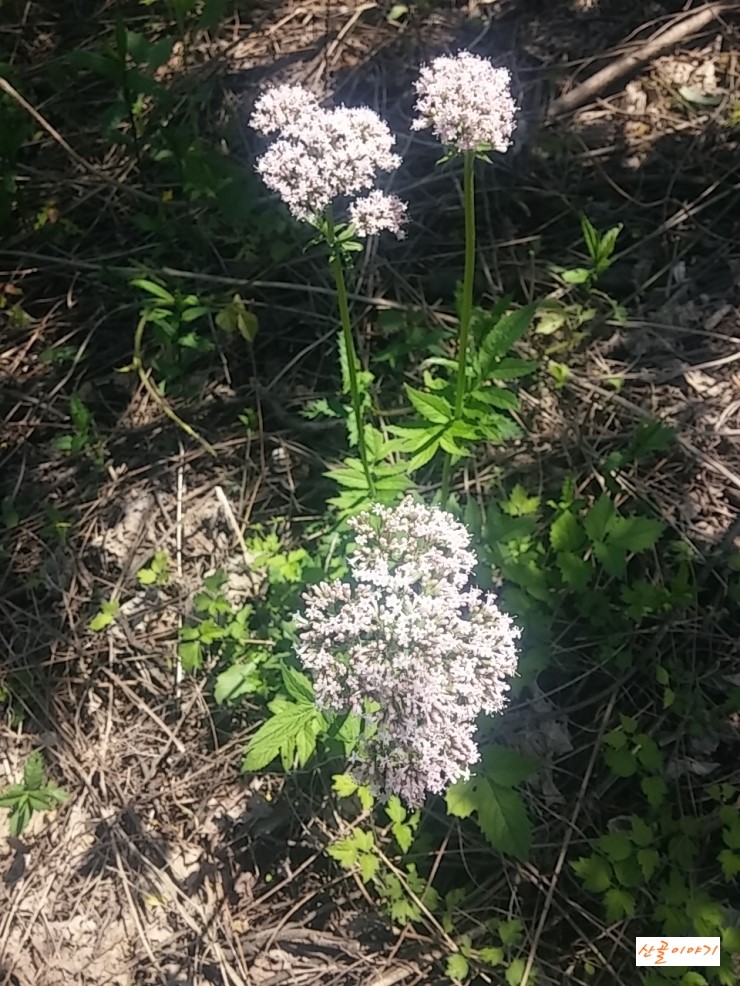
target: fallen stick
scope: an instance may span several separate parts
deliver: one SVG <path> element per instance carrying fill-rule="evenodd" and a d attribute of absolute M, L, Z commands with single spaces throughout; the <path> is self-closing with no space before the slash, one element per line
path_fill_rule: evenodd
<path fill-rule="evenodd" d="M 588 78 L 582 83 L 552 102 L 547 113 L 548 120 L 572 111 L 582 106 L 605 89 L 626 76 L 642 68 L 654 58 L 710 23 L 722 13 L 735 5 L 728 0 L 720 0 L 710 3 L 690 15 L 685 17 L 668 29 L 662 29 L 635 51 L 623 56 Z"/>

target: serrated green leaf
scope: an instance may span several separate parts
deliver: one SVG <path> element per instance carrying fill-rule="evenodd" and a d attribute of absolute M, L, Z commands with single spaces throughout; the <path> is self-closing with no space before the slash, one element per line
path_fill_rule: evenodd
<path fill-rule="evenodd" d="M 583 857 L 571 863 L 571 867 L 583 883 L 585 888 L 592 893 L 602 893 L 612 885 L 612 872 L 608 861 L 601 855 L 595 854 L 588 857 Z"/>
<path fill-rule="evenodd" d="M 44 811 L 50 809 L 50 800 L 46 795 L 45 789 L 43 789 L 39 791 L 27 791 L 25 797 L 32 811 Z"/>
<path fill-rule="evenodd" d="M 654 739 L 647 734 L 642 733 L 635 735 L 635 740 L 639 745 L 637 752 L 637 757 L 642 766 L 648 770 L 655 771 L 661 770 L 663 762 L 663 758 L 660 749 Z"/>
<path fill-rule="evenodd" d="M 505 979 L 508 986 L 519 986 L 523 977 L 526 963 L 523 958 L 515 958 L 509 964 L 505 973 Z M 535 978 L 532 973 L 534 970 L 534 966 L 529 977 L 529 982 L 534 984 Z"/>
<path fill-rule="evenodd" d="M 21 784 L 13 784 L 5 788 L 0 796 L 0 807 L 5 808 L 12 808 L 25 796 L 25 787 Z"/>
<path fill-rule="evenodd" d="M 446 399 L 437 394 L 425 393 L 406 385 L 405 391 L 413 407 L 423 419 L 437 425 L 446 424 L 452 420 L 454 416 L 453 409 Z"/>
<path fill-rule="evenodd" d="M 314 707 L 305 705 L 294 705 L 269 719 L 259 728 L 248 743 L 242 766 L 243 771 L 256 771 L 262 769 L 275 759 L 286 741 L 294 741 L 298 733 L 318 714 Z"/>
<path fill-rule="evenodd" d="M 585 284 L 592 278 L 593 274 L 590 268 L 579 267 L 563 270 L 560 274 L 563 281 L 568 284 L 575 285 Z"/>
<path fill-rule="evenodd" d="M 479 961 L 490 967 L 495 967 L 502 964 L 505 956 L 504 949 L 500 947 L 485 947 L 478 950 L 476 954 Z"/>
<path fill-rule="evenodd" d="M 202 667 L 202 657 L 201 646 L 199 640 L 196 639 L 192 640 L 182 640 L 178 646 L 178 654 L 184 671 L 190 673 Z"/>
<path fill-rule="evenodd" d="M 622 888 L 612 888 L 605 893 L 604 901 L 607 920 L 610 922 L 616 922 L 625 917 L 632 917 L 635 912 L 635 904 L 633 896 L 626 890 Z"/>
<path fill-rule="evenodd" d="M 610 543 L 596 542 L 593 547 L 594 554 L 607 573 L 617 578 L 623 578 L 626 572 L 626 555 L 624 549 Z"/>
<path fill-rule="evenodd" d="M 513 787 L 521 783 L 538 770 L 540 760 L 523 756 L 511 748 L 499 745 L 489 745 L 485 750 L 483 756 L 483 772 L 487 778 L 495 784 L 504 787 Z"/>
<path fill-rule="evenodd" d="M 568 311 L 564 305 L 557 301 L 553 300 L 549 300 L 540 306 L 536 319 L 535 332 L 540 335 L 551 335 L 558 331 L 568 323 Z"/>
<path fill-rule="evenodd" d="M 613 867 L 615 875 L 620 884 L 624 887 L 631 888 L 635 888 L 641 886 L 644 882 L 643 873 L 636 856 L 629 856 L 627 859 L 614 862 Z"/>
<path fill-rule="evenodd" d="M 358 785 L 348 773 L 332 775 L 332 790 L 340 797 L 350 797 L 357 791 Z"/>
<path fill-rule="evenodd" d="M 518 517 L 530 515 L 536 513 L 539 508 L 541 501 L 540 496 L 529 496 L 525 489 L 521 484 L 517 484 L 512 490 L 508 498 L 500 504 L 502 509 L 507 515 L 514 517 Z"/>
<path fill-rule="evenodd" d="M 692 895 L 687 906 L 687 913 L 691 920 L 695 931 L 699 935 L 716 935 L 723 926 L 725 922 L 722 906 L 705 892 L 701 891 Z"/>
<path fill-rule="evenodd" d="M 631 838 L 633 843 L 638 846 L 643 847 L 649 846 L 654 840 L 654 834 L 651 826 L 638 816 L 634 815 L 630 818 L 631 828 Z"/>
<path fill-rule="evenodd" d="M 296 735 L 294 734 L 284 738 L 280 745 L 278 752 L 280 758 L 281 766 L 284 772 L 287 773 L 296 768 L 296 756 L 297 748 Z"/>
<path fill-rule="evenodd" d="M 357 469 L 357 460 L 347 459 L 343 465 L 326 471 L 323 475 L 333 480 L 339 485 L 352 490 L 368 490 L 367 479 L 362 468 L 361 463 L 359 463 L 360 469 Z"/>
<path fill-rule="evenodd" d="M 517 379 L 531 374 L 539 369 L 539 363 L 534 360 L 525 360 L 513 357 L 506 357 L 494 365 L 494 367 L 488 371 L 488 380 L 502 382 Z"/>
<path fill-rule="evenodd" d="M 304 725 L 304 726 L 296 735 L 295 739 L 297 764 L 299 769 L 303 769 L 310 760 L 316 750 L 318 733 L 320 732 L 322 724 L 319 719 L 315 717 Z"/>
<path fill-rule="evenodd" d="M 467 818 L 478 808 L 478 793 L 475 779 L 470 779 L 466 781 L 458 781 L 447 789 L 445 797 L 447 813 L 455 817 Z"/>
<path fill-rule="evenodd" d="M 369 830 L 360 829 L 356 829 L 354 833 L 354 838 L 360 850 L 366 852 L 370 852 L 375 847 L 375 840 L 373 832 Z"/>
<path fill-rule="evenodd" d="M 460 457 L 466 457 L 471 454 L 466 447 L 458 443 L 450 431 L 445 431 L 440 435 L 439 442 L 439 446 L 445 451 L 453 455 Z"/>
<path fill-rule="evenodd" d="M 314 693 L 313 686 L 309 678 L 304 674 L 291 666 L 283 665 L 281 669 L 281 673 L 283 685 L 286 691 L 298 704 L 314 705 Z"/>
<path fill-rule="evenodd" d="M 9 820 L 9 831 L 11 836 L 18 839 L 27 826 L 31 818 L 32 810 L 26 799 L 17 803 L 11 814 Z"/>
<path fill-rule="evenodd" d="M 357 863 L 359 856 L 358 846 L 352 837 L 348 837 L 339 840 L 328 847 L 326 851 L 329 856 L 334 859 L 345 869 L 350 869 Z"/>
<path fill-rule="evenodd" d="M 253 343 L 258 332 L 259 326 L 257 317 L 247 309 L 239 294 L 234 294 L 230 303 L 225 306 L 218 314 L 215 320 L 218 327 L 228 334 L 238 332 L 249 344 Z"/>
<path fill-rule="evenodd" d="M 675 429 L 664 425 L 659 421 L 652 421 L 641 424 L 638 428 L 631 443 L 631 455 L 635 458 L 643 457 L 653 452 L 662 452 L 667 450 L 674 441 L 676 433 Z"/>
<path fill-rule="evenodd" d="M 585 544 L 585 536 L 582 526 L 574 514 L 569 511 L 565 511 L 553 522 L 550 528 L 550 542 L 555 551 L 576 552 Z"/>
<path fill-rule="evenodd" d="M 498 409 L 506 411 L 518 411 L 520 406 L 517 396 L 512 392 L 497 386 L 488 386 L 488 387 L 475 390 L 468 395 L 466 399 L 466 404 L 470 401 L 479 401 Z"/>
<path fill-rule="evenodd" d="M 408 475 L 388 474 L 384 474 L 376 470 L 375 483 L 376 492 L 380 493 L 385 492 L 404 492 L 411 484 Z M 407 471 L 409 468 L 408 463 L 406 465 Z"/>
<path fill-rule="evenodd" d="M 615 729 L 604 735 L 604 742 L 614 749 L 623 749 L 627 744 L 627 736 L 625 732 L 620 729 Z"/>
<path fill-rule="evenodd" d="M 463 982 L 467 977 L 469 973 L 469 964 L 468 959 L 459 952 L 448 955 L 446 966 L 446 975 L 454 982 Z"/>
<path fill-rule="evenodd" d="M 522 919 L 514 918 L 513 919 L 503 920 L 498 923 L 497 928 L 498 935 L 504 946 L 510 947 L 516 945 L 521 939 L 523 934 L 524 926 Z"/>
<path fill-rule="evenodd" d="M 380 864 L 380 859 L 376 856 L 372 854 L 363 854 L 359 857 L 359 866 L 361 877 L 364 883 L 370 882 L 377 874 Z"/>
<path fill-rule="evenodd" d="M 566 551 L 557 553 L 556 562 L 564 583 L 580 593 L 584 591 L 590 583 L 593 572 L 591 564 L 573 552 Z"/>
<path fill-rule="evenodd" d="M 44 791 L 48 800 L 57 802 L 60 804 L 67 803 L 69 795 L 66 791 L 53 785 L 46 785 Z"/>
<path fill-rule="evenodd" d="M 34 751 L 29 755 L 24 768 L 24 785 L 27 790 L 38 790 L 43 785 L 44 773 L 44 765 L 42 755 L 40 751 Z"/>
<path fill-rule="evenodd" d="M 599 253 L 599 244 L 600 240 L 598 232 L 585 214 L 583 214 L 580 219 L 582 235 L 590 257 L 596 263 Z"/>
<path fill-rule="evenodd" d="M 357 792 L 362 810 L 366 812 L 370 811 L 374 804 L 374 796 L 368 787 L 364 786 L 359 786 Z"/>
<path fill-rule="evenodd" d="M 729 849 L 724 849 L 719 852 L 717 859 L 720 863 L 723 875 L 726 881 L 733 880 L 740 872 L 740 854 L 733 852 Z"/>
<path fill-rule="evenodd" d="M 603 541 L 606 535 L 608 526 L 615 513 L 615 508 L 612 499 L 606 494 L 602 494 L 588 512 L 584 520 L 584 526 L 587 534 L 592 543 Z"/>
<path fill-rule="evenodd" d="M 337 738 L 342 742 L 346 756 L 353 752 L 356 746 L 360 735 L 362 723 L 360 717 L 352 713 L 348 713 L 345 717 L 337 731 Z"/>
<path fill-rule="evenodd" d="M 427 445 L 415 453 L 408 462 L 407 466 L 409 473 L 413 473 L 428 463 L 435 455 L 439 446 L 439 439 L 435 440 L 429 441 Z"/>
<path fill-rule="evenodd" d="M 407 824 L 399 822 L 394 822 L 391 828 L 392 833 L 402 853 L 407 853 L 413 843 L 414 837 L 412 828 Z"/>
<path fill-rule="evenodd" d="M 653 807 L 657 807 L 661 805 L 665 799 L 667 788 L 665 781 L 659 777 L 654 776 L 642 778 L 640 784 L 641 788 L 647 799 L 649 804 Z"/>
<path fill-rule="evenodd" d="M 629 750 L 625 748 L 617 749 L 604 750 L 604 759 L 610 769 L 616 776 L 624 778 L 632 776 L 636 773 L 638 764 L 635 755 Z"/>
<path fill-rule="evenodd" d="M 482 832 L 493 847 L 520 860 L 528 860 L 531 844 L 531 823 L 521 796 L 513 790 L 488 781 L 479 783 L 477 820 Z"/>
<path fill-rule="evenodd" d="M 641 868 L 645 881 L 648 883 L 660 865 L 660 855 L 655 849 L 639 849 L 636 855 L 637 861 Z"/>
<path fill-rule="evenodd" d="M 729 848 L 735 850 L 740 850 L 740 818 L 731 826 L 723 829 L 722 835 L 725 845 Z"/>
<path fill-rule="evenodd" d="M 214 699 L 220 705 L 236 701 L 240 698 L 254 693 L 260 689 L 261 680 L 254 662 L 247 663 L 235 663 L 226 669 L 217 676 L 214 685 Z"/>
<path fill-rule="evenodd" d="M 626 552 L 635 553 L 651 548 L 659 539 L 663 532 L 665 525 L 659 521 L 644 516 L 632 516 L 630 517 L 613 517 L 609 523 L 607 533 L 608 544 L 612 547 L 618 548 Z"/>
<path fill-rule="evenodd" d="M 486 380 L 498 361 L 505 357 L 514 344 L 522 337 L 529 328 L 537 308 L 537 304 L 528 304 L 520 309 L 501 316 L 486 334 L 479 346 L 477 361 L 478 376 L 480 380 Z"/>
<path fill-rule="evenodd" d="M 407 813 L 400 800 L 397 795 L 391 795 L 385 807 L 386 813 L 391 822 L 396 822 L 401 823 L 405 821 Z"/>
<path fill-rule="evenodd" d="M 622 833 L 607 833 L 596 840 L 594 844 L 614 862 L 618 862 L 627 859 L 632 853 L 632 845 L 628 836 Z"/>
<path fill-rule="evenodd" d="M 111 625 L 118 614 L 120 610 L 120 603 L 116 600 L 111 600 L 102 602 L 99 613 L 94 616 L 88 623 L 88 628 L 92 631 L 97 632 Z"/>

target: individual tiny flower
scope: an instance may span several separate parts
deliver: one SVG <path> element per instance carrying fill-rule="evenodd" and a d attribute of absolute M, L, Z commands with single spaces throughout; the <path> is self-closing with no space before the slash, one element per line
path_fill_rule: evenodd
<path fill-rule="evenodd" d="M 444 56 L 434 59 L 430 65 L 422 67 L 419 78 L 415 84 L 418 97 L 416 105 L 419 117 L 412 122 L 412 129 L 418 130 L 430 128 L 442 143 L 464 151 L 476 150 L 481 144 L 490 144 L 493 149 L 502 153 L 509 148 L 515 125 L 516 105 L 511 92 L 511 77 L 508 69 L 495 67 L 487 60 L 468 52 L 463 52 L 454 57 Z"/>
<path fill-rule="evenodd" d="M 307 89 L 299 85 L 285 84 L 270 88 L 257 99 L 249 123 L 252 128 L 265 135 L 271 134 L 297 122 L 305 114 L 319 110 L 319 103 L 316 97 Z"/>
<path fill-rule="evenodd" d="M 400 165 L 401 158 L 391 150 L 396 140 L 387 126 L 374 111 L 366 107 L 350 108 L 342 106 L 330 111 L 306 103 L 304 110 L 280 127 L 278 136 L 258 161 L 257 168 L 267 186 L 281 197 L 295 218 L 304 221 L 312 219 L 338 197 L 351 197 L 373 188 L 379 171 L 392 171 Z M 258 126 L 269 126 L 290 116 L 290 108 L 303 97 L 279 95 L 270 100 L 271 91 L 262 97 L 266 102 L 256 115 Z"/>
<path fill-rule="evenodd" d="M 356 234 L 363 238 L 375 235 L 386 229 L 395 234 L 399 240 L 406 236 L 403 227 L 406 221 L 407 205 L 396 196 L 387 194 L 379 190 L 375 189 L 365 196 L 357 199 L 349 206 L 348 213 L 350 221 L 355 228 Z"/>
<path fill-rule="evenodd" d="M 365 725 L 363 744 L 349 766 L 356 780 L 383 795 L 398 794 L 411 808 L 422 804 L 427 792 L 441 793 L 451 784 L 468 777 L 470 766 L 480 758 L 475 741 L 476 718 L 503 710 L 508 689 L 506 678 L 516 672 L 518 630 L 498 607 L 495 598 L 467 586 L 475 563 L 467 530 L 444 511 L 406 499 L 396 507 L 377 506 L 350 521 L 356 541 L 348 559 L 352 580 L 315 585 L 304 595 L 305 613 L 295 618 L 299 629 L 298 656 L 313 676 L 316 701 L 321 709 L 359 714 Z"/>

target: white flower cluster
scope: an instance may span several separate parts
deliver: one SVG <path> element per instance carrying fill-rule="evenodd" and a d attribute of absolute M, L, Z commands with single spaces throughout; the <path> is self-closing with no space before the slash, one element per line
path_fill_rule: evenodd
<path fill-rule="evenodd" d="M 378 171 L 392 171 L 400 165 L 401 158 L 391 151 L 395 140 L 388 127 L 375 112 L 366 107 L 323 109 L 310 91 L 296 85 L 282 85 L 267 91 L 256 102 L 250 125 L 263 134 L 279 134 L 256 165 L 267 187 L 281 196 L 295 218 L 305 221 L 318 216 L 338 197 L 351 197 L 373 188 Z M 364 200 L 360 200 L 355 207 L 357 233 L 364 237 L 386 229 L 400 235 L 407 207 L 396 197 L 375 190 Z"/>
<path fill-rule="evenodd" d="M 313 676 L 317 706 L 336 712 L 352 711 L 362 717 L 366 725 L 364 746 L 349 765 L 356 780 L 384 796 L 395 793 L 413 808 L 422 805 L 427 792 L 442 793 L 452 782 L 469 777 L 469 767 L 480 759 L 475 740 L 475 720 L 482 711 L 489 714 L 503 710 L 508 689 L 505 677 L 515 674 L 517 662 L 515 642 L 520 632 L 497 606 L 494 597 L 468 585 L 475 563 L 467 530 L 443 510 L 416 503 L 409 496 L 397 507 L 376 506 L 350 521 L 355 533 L 356 546 L 348 558 L 353 582 L 321 583 L 304 594 L 305 614 L 296 618 L 299 628 L 298 657 Z"/>
<path fill-rule="evenodd" d="M 445 56 L 434 59 L 430 65 L 422 67 L 419 78 L 415 84 L 418 97 L 416 105 L 419 117 L 412 122 L 412 129 L 418 130 L 430 128 L 442 143 L 464 151 L 474 150 L 482 144 L 490 144 L 493 149 L 503 153 L 509 148 L 515 125 L 516 105 L 511 92 L 511 77 L 508 69 L 495 67 L 487 60 L 468 52 L 463 52 L 454 57 Z"/>

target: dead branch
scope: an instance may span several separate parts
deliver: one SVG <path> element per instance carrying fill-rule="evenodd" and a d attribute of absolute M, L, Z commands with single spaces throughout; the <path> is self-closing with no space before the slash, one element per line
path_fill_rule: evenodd
<path fill-rule="evenodd" d="M 568 92 L 553 101 L 547 111 L 547 119 L 551 120 L 559 116 L 577 109 L 615 83 L 645 67 L 650 61 L 709 24 L 733 5 L 727 0 L 710 3 L 666 29 L 662 29 L 637 49 L 611 63 Z"/>

